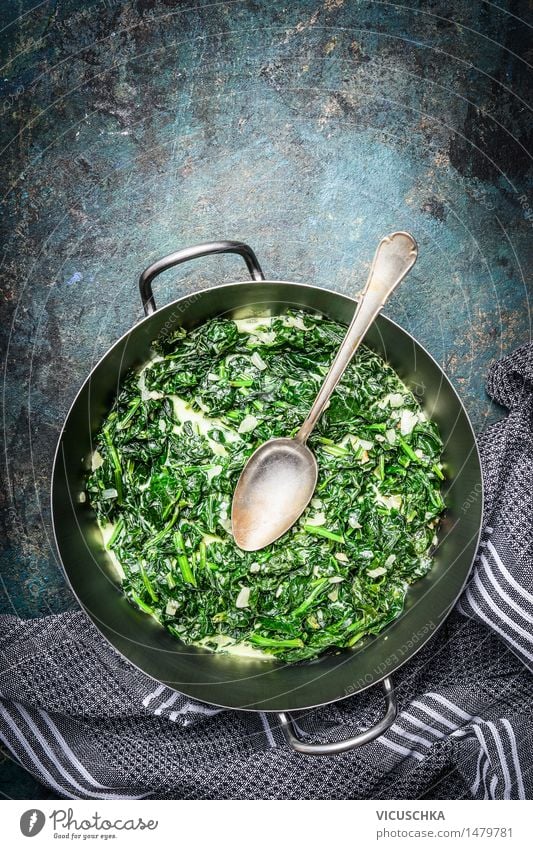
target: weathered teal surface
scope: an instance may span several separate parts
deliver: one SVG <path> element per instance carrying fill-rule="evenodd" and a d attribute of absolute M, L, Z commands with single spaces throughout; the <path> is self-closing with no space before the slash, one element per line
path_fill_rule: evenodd
<path fill-rule="evenodd" d="M 527 275 L 530 267 L 533 202 L 530 191 L 531 135 L 531 31 L 526 0 L 388 3 L 375 0 L 303 0 L 299 2 L 116 0 L 3 3 L 1 96 L 4 191 L 4 318 L 1 327 L 5 345 L 5 544 L 2 558 L 3 610 L 30 617 L 64 610 L 75 605 L 59 570 L 50 535 L 48 486 L 53 452 L 61 422 L 85 375 L 112 342 L 142 315 L 135 278 L 154 258 L 185 245 L 221 238 L 242 239 L 254 247 L 267 276 L 314 283 L 352 294 L 360 289 L 376 243 L 390 229 L 409 229 L 420 243 L 420 262 L 386 310 L 429 349 L 454 381 L 478 430 L 495 415 L 482 387 L 487 366 L 494 359 L 531 339 Z M 205 286 L 245 276 L 237 258 L 210 258 L 156 281 L 159 302 Z M 13 766 L 0 769 L 3 794 L 20 797 L 42 793 L 26 774 L 19 780 Z"/>

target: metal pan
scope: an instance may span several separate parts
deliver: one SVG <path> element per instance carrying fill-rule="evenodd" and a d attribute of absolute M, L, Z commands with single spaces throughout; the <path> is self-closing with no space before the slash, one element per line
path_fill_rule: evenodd
<path fill-rule="evenodd" d="M 122 594 L 91 509 L 84 497 L 86 468 L 82 459 L 90 456 L 94 437 L 117 392 L 125 372 L 147 360 L 152 340 L 181 326 L 189 329 L 220 314 L 237 318 L 280 313 L 293 306 L 318 312 L 348 326 L 355 310 L 355 300 L 312 285 L 265 280 L 253 250 L 239 242 L 215 242 L 177 252 L 151 265 L 139 279 L 146 317 L 123 336 L 106 353 L 87 378 L 72 405 L 59 438 L 52 475 L 52 516 L 57 547 L 67 580 L 81 604 L 105 638 L 130 662 L 152 678 L 193 698 L 226 708 L 275 712 L 288 742 L 297 750 L 308 754 L 334 754 L 366 743 L 383 733 L 393 722 L 397 712 L 391 675 L 429 640 L 451 611 L 468 577 L 479 540 L 482 512 L 482 476 L 474 433 L 462 403 L 440 366 L 411 335 L 383 315 L 378 318 L 366 337 L 366 343 L 389 362 L 418 397 L 426 413 L 438 423 L 444 442 L 446 512 L 440 530 L 434 566 L 429 574 L 409 588 L 404 613 L 377 636 L 364 639 L 353 649 L 327 654 L 316 660 L 293 665 L 218 654 L 178 643 L 154 619 L 135 609 Z M 367 732 L 337 743 L 311 744 L 298 739 L 289 711 L 309 708 L 340 700 L 378 683 L 384 688 L 385 716 Z M 151 283 L 158 274 L 185 261 L 224 251 L 242 255 L 253 280 L 205 289 L 156 309 Z"/>

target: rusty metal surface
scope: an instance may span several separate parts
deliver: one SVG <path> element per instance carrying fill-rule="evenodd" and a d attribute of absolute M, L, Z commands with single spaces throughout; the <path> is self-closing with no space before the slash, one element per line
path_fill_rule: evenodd
<path fill-rule="evenodd" d="M 49 531 L 48 486 L 52 455 L 61 422 L 86 373 L 117 337 L 142 315 L 135 278 L 151 260 L 189 244 L 216 239 L 241 239 L 253 246 L 267 276 L 313 283 L 351 294 L 363 285 L 376 242 L 395 228 L 413 232 L 420 246 L 419 260 L 407 283 L 395 295 L 385 311 L 417 337 L 446 369 L 479 430 L 496 415 L 484 393 L 483 380 L 489 362 L 530 339 L 528 287 L 533 219 L 531 186 L 530 37 L 525 0 L 498 4 L 452 0 L 448 3 L 306 0 L 300 2 L 108 0 L 11 4 L 3 0 L 1 110 L 3 193 L 3 324 L 5 429 L 3 590 L 2 609 L 23 616 L 44 615 L 74 606 L 56 562 Z M 243 277 L 238 259 L 214 257 L 176 271 L 158 285 L 159 302 L 210 284 Z M 28 793 L 26 776 L 17 790 L 4 792 Z"/>

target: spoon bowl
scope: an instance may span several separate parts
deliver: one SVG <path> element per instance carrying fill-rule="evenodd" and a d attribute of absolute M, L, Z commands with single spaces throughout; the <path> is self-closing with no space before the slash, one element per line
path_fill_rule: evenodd
<path fill-rule="evenodd" d="M 282 438 L 266 441 L 250 456 L 236 487 L 232 504 L 232 527 L 235 541 L 240 548 L 247 551 L 258 550 L 281 537 L 296 521 L 311 500 L 316 486 L 318 471 L 316 459 L 310 449 L 296 438 Z"/>

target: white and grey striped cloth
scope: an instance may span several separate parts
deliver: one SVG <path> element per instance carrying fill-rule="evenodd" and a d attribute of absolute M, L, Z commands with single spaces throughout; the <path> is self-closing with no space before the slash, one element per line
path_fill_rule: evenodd
<path fill-rule="evenodd" d="M 0 740 L 6 751 L 60 798 L 225 798 L 516 799 L 533 797 L 532 685 L 533 633 L 533 361 L 533 347 L 527 345 L 491 368 L 487 391 L 509 410 L 506 418 L 489 428 L 480 438 L 487 498 L 484 534 L 473 574 L 458 606 L 434 638 L 394 676 L 400 711 L 397 721 L 383 737 L 359 750 L 332 758 L 305 758 L 288 749 L 269 715 L 224 711 L 197 703 L 145 677 L 110 648 L 82 611 L 26 621 L 8 615 L 0 616 Z M 383 710 L 381 695 L 372 690 L 295 718 L 301 734 L 315 740 L 338 739 L 377 721 Z"/>

